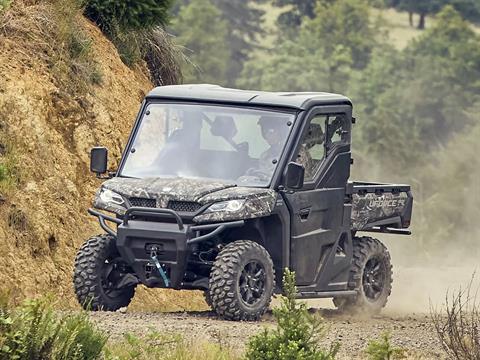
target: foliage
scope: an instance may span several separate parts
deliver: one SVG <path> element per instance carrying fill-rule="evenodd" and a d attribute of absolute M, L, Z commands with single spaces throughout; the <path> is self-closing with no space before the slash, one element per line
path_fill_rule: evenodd
<path fill-rule="evenodd" d="M 0 319 L 0 359 L 84 359 L 98 359 L 108 338 L 93 326 L 85 313 L 73 315 L 68 315 L 61 317 L 55 314 L 51 300 L 44 298 L 39 300 L 28 301 L 18 308 L 8 312 L 2 312 Z"/>
<path fill-rule="evenodd" d="M 277 21 L 281 28 L 285 30 L 292 27 L 296 27 L 300 26 L 304 17 L 307 17 L 311 19 L 315 17 L 315 7 L 317 3 L 317 0 L 273 0 L 273 4 L 276 6 L 288 8 L 282 13 L 281 13 Z"/>
<path fill-rule="evenodd" d="M 198 31 L 202 35 L 201 43 L 207 45 L 213 45 L 213 47 L 207 47 L 193 46 L 188 47 L 192 52 L 192 62 L 202 70 L 203 77 L 193 70 L 196 76 L 190 75 L 189 80 L 200 78 L 202 82 L 208 81 L 202 77 L 215 79 L 215 83 L 224 85 L 233 86 L 243 68 L 244 64 L 252 50 L 256 48 L 258 37 L 264 33 L 262 27 L 264 11 L 252 5 L 253 1 L 237 0 L 212 0 L 196 5 L 197 1 L 185 0 L 179 0 L 173 11 L 177 18 L 181 13 L 183 19 L 192 17 L 191 8 L 201 9 L 205 12 L 193 14 L 199 19 L 194 18 L 192 23 L 186 23 L 179 18 L 172 25 L 172 30 L 180 38 L 187 40 L 191 39 L 193 34 Z M 220 50 L 220 57 L 228 56 L 227 60 L 222 64 L 222 73 L 218 74 L 213 66 L 214 71 L 210 72 L 211 62 L 219 62 L 212 58 L 218 57 L 218 50 Z M 210 26 L 205 22 L 213 17 L 208 11 L 213 11 L 217 17 Z M 201 49 L 202 55 L 196 57 L 197 49 Z M 257 4 L 267 0 L 256 0 Z M 198 61 L 206 61 L 207 65 Z"/>
<path fill-rule="evenodd" d="M 367 355 L 370 360 L 390 360 L 401 359 L 405 358 L 405 350 L 397 347 L 393 347 L 390 342 L 390 338 L 388 334 L 384 333 L 379 340 L 373 340 L 369 341 L 368 346 L 366 350 Z"/>
<path fill-rule="evenodd" d="M 172 0 L 86 0 L 84 12 L 86 16 L 97 24 L 102 30 L 108 34 L 112 34 L 118 32 L 127 32 L 133 30 L 151 29 L 157 26 L 165 26 L 169 20 L 169 11 L 174 1 Z"/>
<path fill-rule="evenodd" d="M 480 234 L 478 223 L 480 212 L 478 205 L 478 180 L 480 176 L 480 159 L 478 155 L 480 148 L 478 140 L 480 133 L 480 116 L 477 115 L 477 124 L 473 127 L 467 127 L 464 132 L 460 133 L 445 146 L 432 153 L 429 162 L 420 173 L 415 176 L 416 184 L 416 218 L 417 222 L 415 231 L 422 250 L 428 255 L 432 256 L 439 253 L 443 259 L 458 259 L 459 255 L 465 258 L 466 254 L 474 259 L 479 256 L 478 241 Z M 476 115 L 480 109 L 480 103 L 472 110 Z"/>
<path fill-rule="evenodd" d="M 447 293 L 446 297 L 445 308 L 440 311 L 431 308 L 431 315 L 439 341 L 450 358 L 461 360 L 476 360 L 480 358 L 480 335 L 479 331 L 480 325 L 480 308 L 477 296 L 478 290 L 474 290 L 472 287 L 474 276 L 466 289 L 460 289 L 452 294 L 451 296 Z"/>
<path fill-rule="evenodd" d="M 261 333 L 252 337 L 247 346 L 247 352 L 246 357 L 250 360 L 291 360 L 295 359 L 301 360 L 334 359 L 339 348 L 339 344 L 333 344 L 329 350 L 323 350 L 318 347 L 318 340 L 323 335 L 325 328 L 322 319 L 309 313 L 304 303 L 299 303 L 296 299 L 297 290 L 295 284 L 295 273 L 285 269 L 283 280 L 283 284 L 284 296 L 281 301 L 281 307 L 273 310 L 274 316 L 277 322 L 277 328 L 273 330 L 266 329 Z"/>
<path fill-rule="evenodd" d="M 157 359 L 172 360 L 187 360 L 191 359 L 218 360 L 234 360 L 238 358 L 229 350 L 215 344 L 203 343 L 194 343 L 186 341 L 179 336 L 175 335 L 163 335 L 156 331 L 152 331 L 142 338 L 129 334 L 125 335 L 123 341 L 113 343 L 105 348 L 105 360 L 128 360 L 132 359 L 141 360 Z"/>
<path fill-rule="evenodd" d="M 159 27 L 153 29 L 145 30 L 130 31 L 126 33 L 117 33 L 112 36 L 112 41 L 119 53 L 121 59 L 127 66 L 132 67 L 143 59 L 146 63 L 149 70 L 152 81 L 156 86 L 176 84 L 180 82 L 182 77 L 181 73 L 180 64 L 185 58 L 182 53 L 180 47 L 173 42 L 170 35 L 166 31 Z"/>
<path fill-rule="evenodd" d="M 230 49 L 226 44 L 228 40 L 228 33 L 227 22 L 221 18 L 221 13 L 219 9 L 214 6 L 210 0 L 200 0 L 192 2 L 188 5 L 181 8 L 173 25 L 175 29 L 179 34 L 177 42 L 191 51 L 190 59 L 194 64 L 198 64 L 198 68 L 191 68 L 185 71 L 185 82 L 210 82 L 217 83 L 219 79 L 225 79 L 227 76 L 228 65 L 231 54 Z"/>
<path fill-rule="evenodd" d="M 437 23 L 400 53 L 392 49 L 387 52 L 377 53 L 363 73 L 356 80 L 352 92 L 354 102 L 361 104 L 360 115 L 369 121 L 362 121 L 359 133 L 361 140 L 359 144 L 369 155 L 381 160 L 384 153 L 389 153 L 388 159 L 383 156 L 382 166 L 386 169 L 409 169 L 424 165 L 428 158 L 428 152 L 444 144 L 454 135 L 475 122 L 470 110 L 480 99 L 480 37 L 473 32 L 468 25 L 453 8 L 447 7 L 439 14 Z M 392 147 L 397 151 L 391 152 Z"/>
<path fill-rule="evenodd" d="M 11 1 L 12 0 L 0 0 L 0 13 L 6 10 L 10 7 Z"/>
<path fill-rule="evenodd" d="M 279 39 L 275 47 L 265 56 L 261 58 L 252 58 L 246 65 L 239 83 L 240 86 L 268 90 L 274 90 L 303 91 L 323 89 L 334 92 L 342 92 L 346 90 L 353 69 L 360 69 L 366 66 L 370 57 L 372 50 L 377 42 L 373 25 L 369 18 L 369 10 L 367 4 L 361 1 L 351 0 L 339 0 L 332 4 L 320 3 L 316 10 L 316 17 L 304 21 L 296 36 Z"/>
<path fill-rule="evenodd" d="M 103 78 L 98 66 L 92 58 L 92 41 L 88 34 L 84 31 L 79 23 L 79 15 L 81 12 L 81 8 L 77 0 L 54 0 L 51 12 L 55 25 L 54 33 L 55 41 L 58 47 L 52 54 L 50 60 L 54 75 L 63 87 L 74 93 L 85 93 L 92 84 L 97 85 L 101 84 Z"/>
<path fill-rule="evenodd" d="M 477 0 L 385 0 L 386 5 L 401 11 L 406 11 L 410 13 L 415 13 L 420 15 L 420 20 L 418 26 L 421 29 L 425 28 L 425 16 L 438 13 L 444 6 L 449 5 L 453 6 L 454 8 L 468 20 L 476 22 L 480 22 L 480 5 Z"/>
<path fill-rule="evenodd" d="M 121 1 L 111 0 L 86 0 L 84 14 L 98 25 L 102 30 L 112 41 L 116 47 L 123 62 L 128 66 L 132 67 L 140 61 L 145 60 L 153 83 L 158 86 L 175 84 L 181 81 L 180 63 L 184 58 L 180 50 L 171 40 L 169 35 L 165 32 L 164 27 L 170 22 L 170 10 L 173 4 L 173 0 L 125 0 Z"/>

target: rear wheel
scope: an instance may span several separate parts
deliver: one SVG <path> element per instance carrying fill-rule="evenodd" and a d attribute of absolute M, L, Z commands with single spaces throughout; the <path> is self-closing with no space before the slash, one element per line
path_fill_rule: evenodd
<path fill-rule="evenodd" d="M 209 291 L 212 307 L 222 318 L 229 320 L 245 320 L 250 321 L 257 320 L 265 313 L 270 303 L 274 287 L 274 272 L 273 263 L 269 254 L 261 245 L 249 240 L 240 240 L 231 243 L 224 247 L 215 260 L 210 276 Z"/>
<path fill-rule="evenodd" d="M 135 287 L 137 282 L 134 276 L 130 274 L 127 266 L 122 260 L 119 255 L 115 245 L 115 237 L 106 234 L 92 237 L 84 243 L 78 252 L 75 261 L 74 274 L 73 278 L 75 293 L 80 304 L 86 309 L 96 311 L 100 310 L 109 311 L 114 311 L 129 304 L 134 295 Z"/>
<path fill-rule="evenodd" d="M 392 267 L 388 250 L 379 240 L 368 237 L 362 237 L 360 238 L 354 238 L 353 247 L 353 261 L 350 273 L 350 283 L 354 284 L 357 294 L 352 297 L 340 297 L 332 299 L 334 303 L 340 311 L 354 313 L 361 313 L 374 314 L 379 313 L 386 304 L 392 288 Z"/>

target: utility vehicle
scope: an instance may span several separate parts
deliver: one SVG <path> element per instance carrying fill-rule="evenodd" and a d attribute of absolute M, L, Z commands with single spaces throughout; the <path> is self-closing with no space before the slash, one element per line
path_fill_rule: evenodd
<path fill-rule="evenodd" d="M 90 214 L 96 216 L 105 234 L 92 237 L 79 249 L 75 262 L 74 286 L 79 302 L 90 309 L 114 311 L 129 304 L 139 283 L 152 288 L 195 289 L 204 291 L 207 301 L 221 318 L 233 320 L 256 320 L 265 312 L 274 293 L 281 293 L 282 269 L 289 268 L 295 271 L 299 298 L 331 298 L 339 309 L 376 313 L 384 307 L 391 291 L 392 273 L 389 253 L 381 242 L 371 237 L 359 236 L 360 232 L 409 234 L 413 199 L 408 185 L 349 182 L 351 164 L 352 103 L 347 97 L 326 93 L 287 93 L 235 90 L 212 85 L 181 85 L 158 87 L 151 91 L 143 102 L 116 172 L 107 172 L 107 149 L 103 147 L 92 148 L 90 170 L 105 180 L 97 192 Z"/>

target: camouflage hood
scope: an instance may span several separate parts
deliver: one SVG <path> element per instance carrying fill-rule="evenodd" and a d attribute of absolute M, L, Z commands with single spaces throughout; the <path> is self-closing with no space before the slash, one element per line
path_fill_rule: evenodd
<path fill-rule="evenodd" d="M 141 179 L 116 177 L 104 182 L 95 196 L 94 207 L 122 215 L 126 207 L 111 203 L 107 203 L 101 199 L 100 194 L 103 190 L 108 189 L 130 201 L 134 198 L 139 199 L 149 199 L 154 200 L 155 207 L 162 208 L 168 208 L 171 201 L 193 202 L 203 205 L 230 200 L 245 200 L 244 206 L 237 213 L 224 214 L 220 212 L 200 214 L 194 218 L 194 222 L 205 222 L 252 218 L 262 216 L 269 215 L 273 209 L 277 195 L 273 189 L 261 188 L 239 187 L 232 183 L 206 179 L 164 178 L 153 178 Z"/>
<path fill-rule="evenodd" d="M 201 179 L 167 178 L 148 178 L 144 179 L 115 177 L 103 183 L 102 187 L 113 191 L 129 199 L 136 198 L 155 199 L 157 202 L 157 207 L 167 207 L 169 200 L 198 202 L 200 198 L 214 192 L 236 186 L 232 183 L 213 181 L 209 181 Z"/>

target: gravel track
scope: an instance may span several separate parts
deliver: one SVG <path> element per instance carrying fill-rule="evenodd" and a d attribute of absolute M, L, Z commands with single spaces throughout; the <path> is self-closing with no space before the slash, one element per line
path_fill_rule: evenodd
<path fill-rule="evenodd" d="M 99 326 L 110 334 L 112 340 L 119 339 L 126 333 L 131 333 L 141 336 L 153 329 L 160 332 L 183 335 L 187 339 L 215 342 L 228 346 L 239 352 L 243 351 L 247 339 L 251 335 L 260 331 L 265 327 L 274 325 L 271 314 L 267 313 L 260 322 L 236 322 L 219 320 L 213 312 L 200 312 L 156 313 L 137 312 L 115 313 L 100 312 L 92 313 L 91 317 Z M 310 309 L 310 311 L 319 311 L 324 318 L 329 330 L 322 342 L 323 346 L 329 346 L 332 342 L 337 341 L 341 344 L 339 359 L 361 359 L 368 340 L 379 337 L 383 332 L 391 333 L 392 343 L 408 350 L 409 358 L 422 359 L 438 359 L 444 357 L 439 343 L 428 315 L 420 315 L 402 316 L 385 314 L 374 318 L 364 319 L 348 317 L 339 314 L 334 310 L 322 310 Z"/>

